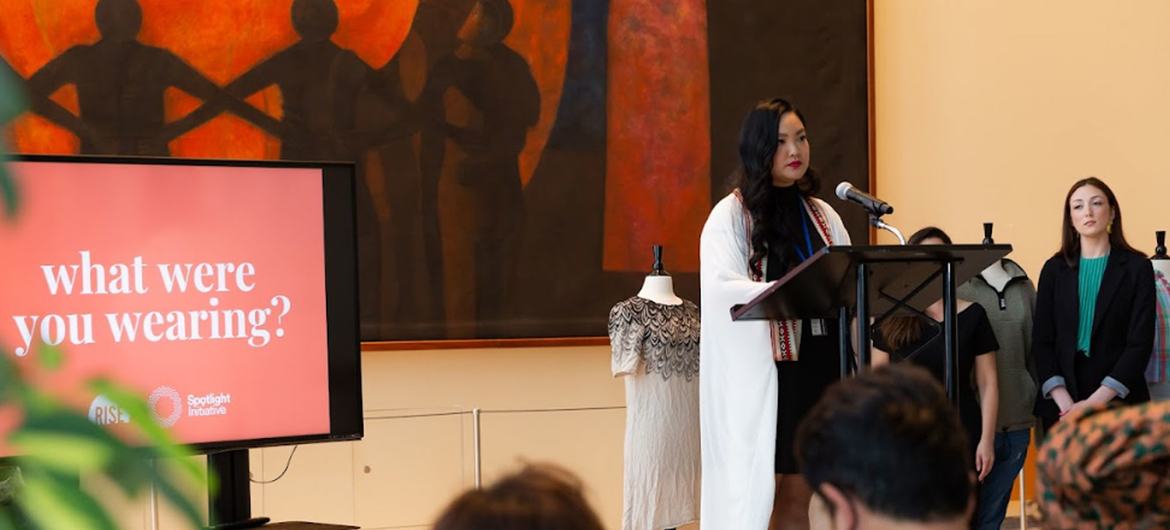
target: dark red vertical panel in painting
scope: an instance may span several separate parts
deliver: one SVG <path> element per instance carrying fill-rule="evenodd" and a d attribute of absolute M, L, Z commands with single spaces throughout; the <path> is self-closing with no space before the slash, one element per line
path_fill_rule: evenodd
<path fill-rule="evenodd" d="M 649 270 L 651 244 L 665 245 L 668 270 L 680 272 L 698 271 L 698 236 L 710 206 L 710 127 L 706 0 L 681 0 L 673 2 L 656 2 L 641 0 L 611 0 L 609 18 L 609 70 L 604 269 L 612 271 L 640 271 Z"/>

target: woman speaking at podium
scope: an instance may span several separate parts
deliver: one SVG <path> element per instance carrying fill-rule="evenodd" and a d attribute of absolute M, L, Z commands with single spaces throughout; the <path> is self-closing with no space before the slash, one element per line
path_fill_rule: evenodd
<path fill-rule="evenodd" d="M 810 149 L 803 115 L 783 98 L 761 101 L 747 116 L 740 132 L 739 149 L 741 164 L 736 174 L 737 188 L 715 205 L 702 231 L 700 246 L 701 276 L 700 397 L 702 472 L 701 526 L 712 529 L 761 530 L 771 528 L 808 528 L 809 489 L 799 474 L 793 454 L 796 425 L 840 372 L 836 320 L 731 321 L 730 308 L 753 298 L 803 260 L 827 245 L 847 245 L 851 242 L 839 215 L 826 203 L 814 197 L 819 181 L 809 167 Z"/>
<path fill-rule="evenodd" d="M 1061 250 L 1044 264 L 1039 280 L 1033 328 L 1033 350 L 1041 383 L 1041 398 L 1037 403 L 1037 412 L 1047 428 L 1061 416 L 1088 405 L 1103 405 L 1115 399 L 1132 404 L 1150 400 L 1144 374 L 1153 347 L 1155 308 L 1154 274 L 1150 262 L 1127 242 L 1123 233 L 1121 209 L 1115 195 L 1105 183 L 1095 178 L 1086 178 L 1075 183 L 1066 196 L 1063 212 Z"/>

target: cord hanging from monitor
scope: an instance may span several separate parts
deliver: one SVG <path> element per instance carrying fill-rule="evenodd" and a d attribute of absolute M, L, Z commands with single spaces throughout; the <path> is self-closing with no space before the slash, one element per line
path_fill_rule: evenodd
<path fill-rule="evenodd" d="M 250 473 L 249 476 L 249 480 L 251 483 L 264 485 L 274 483 L 283 478 L 289 469 L 294 455 L 299 447 L 299 444 L 293 447 L 283 469 L 278 476 L 270 480 L 257 480 L 252 478 Z"/>

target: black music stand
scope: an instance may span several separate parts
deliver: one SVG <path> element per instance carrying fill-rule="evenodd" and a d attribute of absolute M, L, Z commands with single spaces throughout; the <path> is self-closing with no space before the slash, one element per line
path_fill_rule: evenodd
<path fill-rule="evenodd" d="M 899 310 L 921 313 L 942 294 L 944 309 L 943 333 L 946 356 L 944 364 L 945 387 L 952 402 L 958 403 L 957 385 L 954 380 L 954 368 L 957 364 L 956 303 L 955 288 L 1010 252 L 1013 248 L 1007 244 L 921 245 L 831 246 L 823 248 L 794 268 L 750 302 L 731 307 L 732 321 L 820 318 L 838 318 L 842 376 L 846 376 L 850 309 L 854 310 L 859 322 L 868 322 L 870 314 L 879 314 L 878 322 Z M 859 364 L 866 367 L 869 362 L 870 327 L 863 324 L 858 332 Z"/>

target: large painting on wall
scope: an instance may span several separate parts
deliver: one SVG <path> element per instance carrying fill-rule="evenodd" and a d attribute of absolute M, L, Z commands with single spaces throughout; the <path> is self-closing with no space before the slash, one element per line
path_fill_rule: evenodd
<path fill-rule="evenodd" d="M 823 196 L 841 179 L 868 188 L 867 1 L 758 0 L 257 0 L 175 2 L 169 0 L 0 0 L 0 67 L 23 79 L 32 105 L 8 133 L 15 152 L 37 153 L 352 161 L 358 166 L 359 273 L 361 328 L 364 341 L 603 336 L 609 307 L 636 292 L 652 261 L 651 246 L 664 245 L 666 266 L 682 296 L 697 301 L 698 233 L 712 204 L 728 191 L 728 176 L 735 167 L 738 123 L 756 100 L 779 95 L 793 98 L 808 117 L 815 166 L 825 180 Z M 865 220 L 841 205 L 855 242 L 866 238 Z"/>

